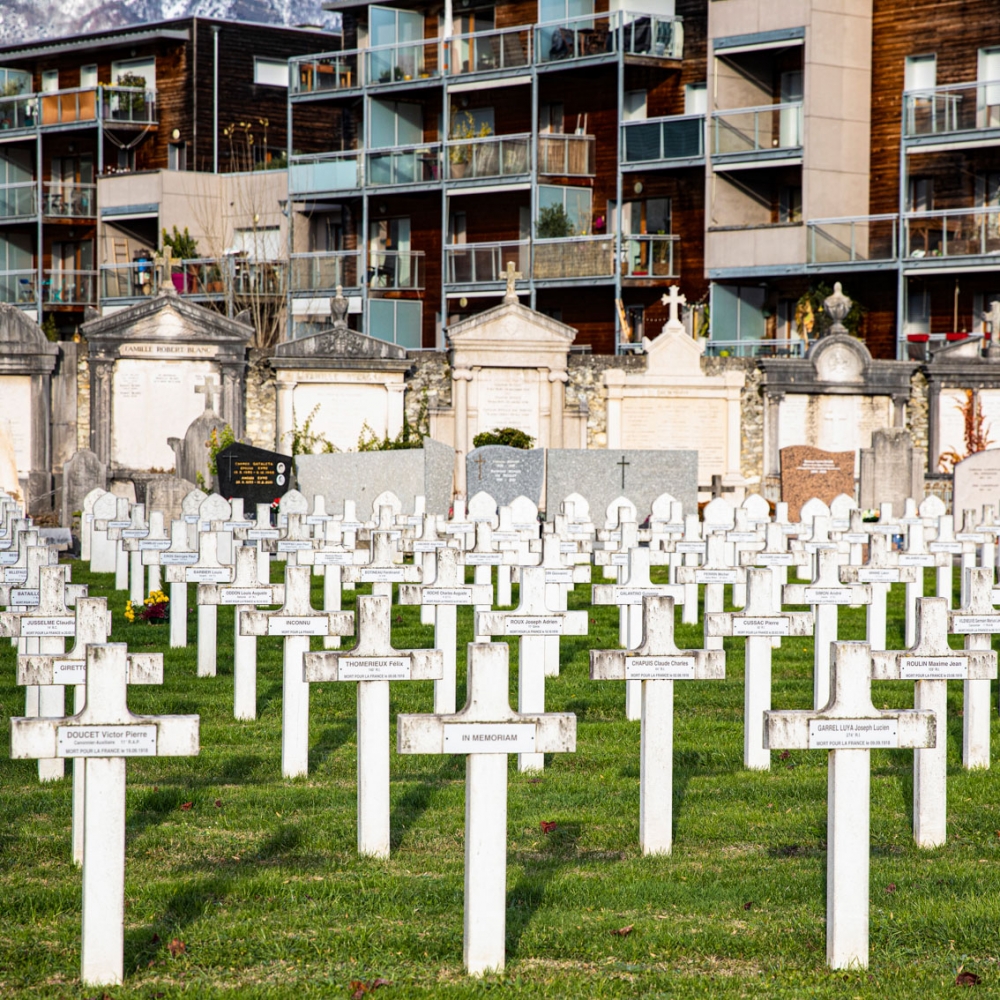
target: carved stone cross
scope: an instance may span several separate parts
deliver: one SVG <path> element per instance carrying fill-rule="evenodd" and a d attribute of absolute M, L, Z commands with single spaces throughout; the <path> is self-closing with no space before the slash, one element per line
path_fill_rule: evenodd
<path fill-rule="evenodd" d="M 661 304 L 669 307 L 670 311 L 667 326 L 672 328 L 681 325 L 679 314 L 679 307 L 686 304 L 686 297 L 680 291 L 678 286 L 674 285 L 669 288 L 669 292 L 661 297 Z"/>
<path fill-rule="evenodd" d="M 221 386 L 217 378 L 212 375 L 206 375 L 203 384 L 195 386 L 194 392 L 205 396 L 205 411 L 218 412 L 216 406 L 216 400 L 221 391 Z"/>
<path fill-rule="evenodd" d="M 523 278 L 523 273 L 516 271 L 514 261 L 508 261 L 505 274 L 506 280 L 506 289 L 505 298 L 517 300 L 516 285 L 516 281 Z"/>

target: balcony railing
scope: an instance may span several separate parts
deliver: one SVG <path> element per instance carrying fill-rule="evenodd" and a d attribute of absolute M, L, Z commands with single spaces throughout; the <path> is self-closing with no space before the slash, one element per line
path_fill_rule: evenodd
<path fill-rule="evenodd" d="M 435 40 L 397 43 L 364 49 L 366 79 L 369 85 L 394 83 L 435 77 L 440 74 L 440 42 Z"/>
<path fill-rule="evenodd" d="M 478 285 L 503 282 L 506 277 L 505 273 L 508 262 L 514 262 L 516 270 L 526 275 L 530 268 L 530 240 L 520 241 L 459 244 L 446 246 L 446 271 L 445 284 L 465 284 Z"/>
<path fill-rule="evenodd" d="M 34 128 L 37 122 L 37 101 L 34 95 L 19 95 L 0 98 L 0 131 L 29 128 Z"/>
<path fill-rule="evenodd" d="M 595 175 L 596 148 L 596 138 L 591 135 L 561 134 L 543 134 L 538 136 L 538 172 L 543 175 L 566 177 L 591 177 Z"/>
<path fill-rule="evenodd" d="M 44 303 L 54 305 L 96 305 L 97 271 L 60 270 L 62 271 L 45 271 L 42 284 Z"/>
<path fill-rule="evenodd" d="M 359 73 L 360 55 L 358 50 L 345 51 L 318 55 L 303 59 L 293 61 L 292 85 L 295 93 L 313 93 L 355 89 L 363 84 Z"/>
<path fill-rule="evenodd" d="M 243 258 L 230 256 L 220 259 L 187 259 L 173 262 L 171 273 L 171 284 L 179 295 L 210 300 L 250 298 L 278 298 L 284 294 L 287 267 L 284 261 L 249 261 Z M 161 271 L 151 259 L 124 264 L 103 264 L 100 269 L 101 299 L 133 299 L 156 294 L 161 286 Z"/>
<path fill-rule="evenodd" d="M 445 146 L 449 180 L 491 178 L 524 175 L 530 172 L 529 152 L 530 146 L 530 135 L 501 135 L 448 141 Z"/>
<path fill-rule="evenodd" d="M 359 287 L 359 251 L 340 251 L 338 252 L 318 252 L 302 254 L 293 254 L 290 259 L 290 286 L 292 292 L 324 292 L 333 293 L 339 285 L 345 288 Z"/>
<path fill-rule="evenodd" d="M 293 194 L 303 194 L 317 192 L 349 191 L 359 189 L 362 185 L 361 165 L 362 161 L 362 152 L 352 150 L 313 156 L 296 157 L 289 166 L 289 191 Z"/>
<path fill-rule="evenodd" d="M 441 179 L 441 146 L 437 144 L 425 144 L 420 146 L 402 147 L 380 150 L 371 150 L 367 152 L 368 184 L 374 186 L 389 186 L 435 182 Z"/>
<path fill-rule="evenodd" d="M 539 25 L 535 29 L 535 61 L 540 64 L 605 55 L 623 51 L 625 55 L 658 58 L 681 59 L 683 51 L 683 29 L 680 19 L 635 12 L 614 12 L 610 14 L 593 14 Z"/>
<path fill-rule="evenodd" d="M 776 150 L 788 151 L 802 147 L 803 127 L 803 106 L 800 102 L 712 112 L 713 136 L 713 155 L 736 155 L 755 154 Z"/>
<path fill-rule="evenodd" d="M 1000 80 L 937 87 L 919 91 L 909 91 L 904 94 L 904 136 L 908 138 L 923 136 L 933 136 L 1000 128 Z"/>
<path fill-rule="evenodd" d="M 0 271 L 0 302 L 8 304 L 33 304 L 37 302 L 37 271 L 23 269 L 21 270 Z"/>
<path fill-rule="evenodd" d="M 28 181 L 0 186 L 0 219 L 14 219 L 34 216 L 37 212 L 37 186 L 35 181 Z"/>
<path fill-rule="evenodd" d="M 568 278 L 609 277 L 615 274 L 614 248 L 615 238 L 606 236 L 586 236 L 555 239 L 535 239 L 534 244 L 533 276 L 537 280 Z"/>
<path fill-rule="evenodd" d="M 670 234 L 666 235 L 628 235 L 623 238 L 621 257 L 623 278 L 640 279 L 677 277 L 679 273 L 679 236 Z"/>
<path fill-rule="evenodd" d="M 57 218 L 90 218 L 96 216 L 96 184 L 60 182 L 44 182 L 43 186 L 42 207 L 43 216 Z"/>
<path fill-rule="evenodd" d="M 634 163 L 667 162 L 673 160 L 692 160 L 704 157 L 704 115 L 685 115 L 626 122 L 623 126 L 623 138 L 624 160 L 625 164 Z"/>
<path fill-rule="evenodd" d="M 893 261 L 898 258 L 898 215 L 894 214 L 846 218 L 811 220 L 807 222 L 807 263 L 812 265 Z"/>
<path fill-rule="evenodd" d="M 140 124 L 152 124 L 156 122 L 156 92 L 148 89 L 105 85 L 97 88 L 81 88 L 0 98 L 0 130 L 55 126 L 64 126 L 69 124 L 95 122 L 99 119 L 110 122 Z"/>
<path fill-rule="evenodd" d="M 103 95 L 102 106 L 102 116 L 105 120 L 120 123 L 147 124 L 156 123 L 156 91 L 138 88 L 106 86 L 101 89 Z M 43 124 L 44 122 L 44 101 L 43 103 Z"/>
<path fill-rule="evenodd" d="M 452 76 L 526 67 L 531 64 L 532 50 L 532 27 L 527 26 L 455 36 L 449 40 L 447 49 L 449 57 L 448 72 Z"/>
<path fill-rule="evenodd" d="M 904 253 L 908 259 L 975 256 L 980 255 L 1000 256 L 1000 207 L 984 207 L 941 210 L 906 214 L 903 221 L 903 243 Z"/>
<path fill-rule="evenodd" d="M 758 357 L 802 357 L 805 352 L 805 341 L 796 339 L 750 340 L 717 340 L 713 338 L 706 343 L 706 356 Z"/>
<path fill-rule="evenodd" d="M 369 266 L 366 279 L 370 288 L 376 290 L 418 290 L 423 288 L 423 251 L 371 251 L 369 255 Z"/>

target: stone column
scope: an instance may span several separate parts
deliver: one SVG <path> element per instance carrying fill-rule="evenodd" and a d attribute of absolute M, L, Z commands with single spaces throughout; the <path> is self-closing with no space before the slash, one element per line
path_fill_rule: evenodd
<path fill-rule="evenodd" d="M 568 381 L 568 374 L 563 371 L 549 371 L 547 376 L 550 384 L 550 424 L 549 447 L 560 449 L 564 447 L 564 408 L 565 386 Z"/>
<path fill-rule="evenodd" d="M 780 414 L 780 406 L 784 393 L 765 393 L 765 419 L 764 423 L 765 439 L 765 476 L 780 476 L 779 418 Z"/>
<path fill-rule="evenodd" d="M 935 463 L 936 459 L 941 453 L 941 436 L 940 419 L 941 391 L 942 387 L 941 382 L 936 379 L 928 378 L 927 401 L 928 437 L 927 441 L 928 465 Z"/>
<path fill-rule="evenodd" d="M 469 450 L 468 401 L 469 382 L 474 378 L 471 369 L 459 368 L 452 371 L 453 387 L 453 406 L 455 417 L 455 490 L 457 494 L 466 495 L 465 459 Z"/>
<path fill-rule="evenodd" d="M 727 385 L 725 393 L 727 425 L 727 443 L 725 460 L 724 485 L 742 487 L 744 482 L 741 460 L 742 437 L 741 414 L 741 388 L 733 385 Z M 742 491 L 735 495 L 741 498 Z M 763 489 L 763 480 L 760 487 Z"/>
<path fill-rule="evenodd" d="M 626 378 L 625 373 L 619 369 L 610 368 L 605 371 L 603 376 L 606 395 L 606 449 L 621 449 L 622 445 L 622 402 Z"/>
<path fill-rule="evenodd" d="M 222 391 L 220 404 L 221 410 L 220 416 L 232 427 L 235 436 L 238 440 L 245 434 L 245 402 L 243 386 L 243 365 L 221 365 Z"/>
<path fill-rule="evenodd" d="M 32 374 L 31 379 L 32 411 L 31 416 L 31 461 L 28 477 L 28 497 L 31 513 L 41 513 L 52 509 L 51 442 L 51 380 L 49 374 Z"/>
<path fill-rule="evenodd" d="M 388 436 L 392 438 L 401 432 L 403 424 L 403 416 L 405 404 L 405 382 L 399 382 L 385 383 L 387 408 L 386 415 L 386 424 Z"/>
<path fill-rule="evenodd" d="M 276 393 L 276 436 L 275 449 L 283 452 L 291 446 L 291 436 L 294 429 L 294 416 L 293 395 L 296 382 L 280 371 L 277 377 L 275 389 Z"/>
<path fill-rule="evenodd" d="M 111 466 L 111 394 L 114 362 L 109 359 L 98 359 L 92 357 L 89 362 L 91 377 L 91 410 L 90 417 L 91 439 L 91 449 L 105 465 Z"/>

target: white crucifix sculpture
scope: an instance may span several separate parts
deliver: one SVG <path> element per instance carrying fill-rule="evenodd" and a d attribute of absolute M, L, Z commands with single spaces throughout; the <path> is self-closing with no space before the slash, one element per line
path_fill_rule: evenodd
<path fill-rule="evenodd" d="M 103 492 L 94 502 L 92 510 L 90 568 L 93 573 L 114 573 L 116 569 L 116 547 L 108 538 L 106 525 L 108 521 L 115 519 L 117 508 L 117 497 L 109 492 Z"/>
<path fill-rule="evenodd" d="M 891 549 L 889 536 L 884 534 L 871 535 L 868 561 L 862 566 L 848 566 L 840 568 L 840 578 L 845 583 L 863 583 L 870 586 L 872 598 L 866 609 L 866 628 L 867 640 L 873 652 L 886 649 L 887 598 L 890 585 L 894 583 L 914 583 L 917 573 L 924 571 L 916 567 L 899 565 L 899 555 Z"/>
<path fill-rule="evenodd" d="M 300 559 L 300 554 L 307 555 L 315 549 L 317 542 L 312 535 L 312 529 L 306 522 L 306 515 L 293 510 L 285 515 L 286 521 L 284 532 L 275 545 L 275 550 L 278 554 L 278 558 L 286 560 L 293 565 L 305 565 L 309 563 L 308 558 Z"/>
<path fill-rule="evenodd" d="M 987 651 L 991 649 L 991 636 L 1000 632 L 1000 616 L 993 607 L 993 583 L 994 571 L 992 567 L 970 568 L 966 588 L 968 601 L 965 607 L 948 614 L 948 632 L 965 636 L 965 649 L 971 651 Z M 963 740 L 963 764 L 967 769 L 990 768 L 990 704 L 991 682 L 987 679 L 966 679 L 964 683 Z"/>
<path fill-rule="evenodd" d="M 940 737 L 936 747 L 915 750 L 913 783 L 914 839 L 918 847 L 931 848 L 945 844 L 947 820 L 946 806 L 947 746 L 946 738 L 947 680 L 989 680 L 997 677 L 997 655 L 992 651 L 952 650 L 948 643 L 948 625 L 947 604 L 944 598 L 918 598 L 916 622 L 916 642 L 907 650 L 872 653 L 872 678 L 878 680 L 899 680 L 915 682 L 914 704 L 917 709 L 933 712 L 937 718 Z"/>
<path fill-rule="evenodd" d="M 397 719 L 397 749 L 400 754 L 466 754 L 464 937 L 463 959 L 466 970 L 472 975 L 503 970 L 505 963 L 505 936 L 507 849 L 507 754 L 515 752 L 532 757 L 576 751 L 576 716 L 570 713 L 514 712 L 509 708 L 508 644 L 486 643 L 467 646 L 468 696 L 462 711 L 449 715 L 399 715 Z"/>
<path fill-rule="evenodd" d="M 661 296 L 661 304 L 669 308 L 669 316 L 667 324 L 665 325 L 667 329 L 684 331 L 684 327 L 679 316 L 679 307 L 687 303 L 686 297 L 680 293 L 679 286 L 674 285 L 669 287 L 668 292 Z"/>
<path fill-rule="evenodd" d="M 775 602 L 771 576 L 772 570 L 768 568 L 752 568 L 747 570 L 748 588 L 747 603 L 742 612 L 730 613 L 721 612 L 705 614 L 705 630 L 709 635 L 745 637 L 744 678 L 745 695 L 744 706 L 744 766 L 749 769 L 766 770 L 770 769 L 770 755 L 763 742 L 763 714 L 770 709 L 771 689 L 772 636 L 803 636 L 813 634 L 814 616 L 809 612 L 783 612 Z"/>
<path fill-rule="evenodd" d="M 127 757 L 194 756 L 199 752 L 199 716 L 143 716 L 130 713 L 127 703 L 128 662 L 125 644 L 98 644 L 87 647 L 85 707 L 77 714 L 62 718 L 11 719 L 11 759 L 86 758 L 83 854 L 83 887 L 81 981 L 88 986 L 116 985 L 123 979 L 126 774 L 125 761 Z"/>
<path fill-rule="evenodd" d="M 683 604 L 687 595 L 684 587 L 680 584 L 652 584 L 650 577 L 650 548 L 638 547 L 628 549 L 628 563 L 624 581 L 620 584 L 596 584 L 592 586 L 591 603 L 595 605 L 617 604 L 621 609 L 619 641 L 626 649 L 637 648 L 643 641 L 643 600 L 647 597 L 671 597 L 676 605 Z M 639 721 L 642 715 L 642 682 L 637 679 L 626 679 L 626 718 L 631 721 Z"/>
<path fill-rule="evenodd" d="M 357 597 L 358 643 L 353 649 L 308 653 L 304 656 L 304 678 L 309 683 L 337 681 L 358 682 L 357 693 L 357 841 L 359 855 L 387 858 L 390 852 L 390 681 L 415 680 L 440 680 L 443 670 L 443 653 L 435 649 L 395 649 L 391 643 L 391 599 L 383 595 Z"/>
<path fill-rule="evenodd" d="M 343 532 L 340 522 L 328 517 L 320 527 L 322 534 L 318 548 L 311 553 L 301 554 L 311 558 L 313 566 L 322 570 L 323 582 L 323 611 L 338 611 L 342 610 L 343 567 L 354 565 L 355 551 L 343 545 Z M 341 639 L 337 636 L 328 636 L 324 638 L 324 648 L 339 648 Z"/>
<path fill-rule="evenodd" d="M 476 615 L 475 634 L 489 636 L 519 636 L 518 699 L 518 711 L 530 714 L 542 714 L 545 710 L 544 637 L 552 635 L 586 635 L 588 631 L 588 613 L 584 611 L 554 611 L 548 608 L 545 601 L 545 570 L 541 567 L 524 567 L 521 572 L 519 605 L 515 610 L 482 612 Z M 541 751 L 529 752 L 519 752 L 518 765 L 520 771 L 542 770 L 544 766 L 544 755 Z"/>
<path fill-rule="evenodd" d="M 262 585 L 266 586 L 270 584 L 270 576 L 271 554 L 269 550 L 270 543 L 275 542 L 279 539 L 280 533 L 278 529 L 271 526 L 271 505 L 266 503 L 256 504 L 256 520 L 254 526 L 246 530 L 246 541 L 253 543 L 256 547 L 258 552 L 258 582 Z"/>
<path fill-rule="evenodd" d="M 163 513 L 159 511 L 152 511 L 149 516 L 149 528 L 147 534 L 135 542 L 143 572 L 148 566 L 148 591 L 151 593 L 162 588 L 161 566 L 159 558 L 160 553 L 170 548 L 171 542 L 166 533 Z"/>
<path fill-rule="evenodd" d="M 105 598 L 84 597 L 77 600 L 75 607 L 73 648 L 67 652 L 48 653 L 41 652 L 18 655 L 17 684 L 31 685 L 74 686 L 73 713 L 79 713 L 84 708 L 86 692 L 86 652 L 89 645 L 106 643 L 111 630 L 111 616 Z M 83 831 L 85 768 L 83 759 L 73 761 L 73 860 L 78 865 L 83 863 Z M 162 684 L 163 653 L 129 653 L 128 658 L 128 683 Z M 66 628 L 58 618 L 60 628 Z"/>
<path fill-rule="evenodd" d="M 559 538 L 554 534 L 545 536 L 542 541 L 543 547 L 541 565 L 545 569 L 546 592 L 546 605 L 560 611 L 568 610 L 568 595 L 575 583 L 590 583 L 590 563 L 566 565 L 560 550 L 561 544 Z M 557 636 L 546 637 L 545 666 L 546 677 L 555 677 L 559 675 L 559 640 Z M 488 606 L 481 610 L 489 610 Z"/>
<path fill-rule="evenodd" d="M 673 683 L 679 680 L 723 680 L 725 676 L 725 652 L 718 650 L 678 650 L 674 640 L 674 598 L 645 596 L 642 603 L 643 641 L 637 648 L 628 650 L 590 650 L 590 676 L 592 680 L 622 680 L 638 682 L 641 686 L 642 713 L 640 747 L 640 811 L 639 838 L 643 854 L 668 854 L 672 851 L 673 769 Z"/>
<path fill-rule="evenodd" d="M 765 543 L 763 549 L 755 551 L 742 550 L 739 554 L 741 565 L 745 567 L 754 566 L 770 568 L 773 591 L 774 607 L 781 608 L 782 588 L 787 584 L 789 566 L 803 567 L 811 562 L 811 556 L 803 550 L 795 552 L 789 550 L 788 537 L 779 522 L 768 522 L 765 527 Z M 771 640 L 773 648 L 780 648 L 781 636 L 773 636 Z"/>
<path fill-rule="evenodd" d="M 239 546 L 234 549 L 236 560 L 232 584 L 201 583 L 197 589 L 198 605 L 234 605 L 234 718 L 244 720 L 256 719 L 256 664 L 257 642 L 256 635 L 242 633 L 240 626 L 241 612 L 254 610 L 258 605 L 282 605 L 285 599 L 284 584 L 269 584 L 263 587 L 258 581 L 257 548 L 249 546 Z"/>
<path fill-rule="evenodd" d="M 708 614 L 723 611 L 725 585 L 734 586 L 738 583 L 745 581 L 745 570 L 730 564 L 726 558 L 726 541 L 723 532 L 709 534 L 706 540 L 706 556 L 703 565 L 699 567 L 680 567 L 676 573 L 679 584 L 705 585 L 703 609 L 706 622 Z M 707 627 L 704 636 L 704 645 L 706 649 L 723 649 L 722 637 L 708 634 Z"/>
<path fill-rule="evenodd" d="M 947 599 L 949 608 L 953 607 L 953 583 L 954 571 L 952 555 L 963 553 L 964 545 L 955 539 L 953 517 L 949 514 L 937 518 L 936 530 L 932 527 L 929 532 L 925 523 L 925 535 L 933 534 L 933 540 L 927 544 L 928 551 L 934 552 L 935 556 L 922 556 L 920 565 L 936 567 L 936 581 L 935 595 Z"/>
<path fill-rule="evenodd" d="M 787 605 L 811 605 L 815 619 L 814 648 L 814 708 L 818 710 L 829 702 L 830 695 L 830 644 L 838 640 L 838 608 L 842 605 L 866 605 L 871 603 L 872 593 L 870 584 L 842 584 L 839 566 L 839 554 L 835 547 L 829 548 L 824 547 L 816 550 L 816 575 L 810 584 L 786 584 L 783 593 L 783 603 Z"/>
<path fill-rule="evenodd" d="M 130 513 L 130 525 L 119 532 L 121 549 L 125 552 L 128 563 L 128 588 L 130 600 L 135 604 L 142 604 L 145 597 L 145 573 L 142 562 L 142 557 L 138 542 L 149 535 L 149 526 L 145 518 L 145 504 L 133 504 Z"/>
<path fill-rule="evenodd" d="M 493 589 L 491 584 L 466 584 L 464 570 L 458 551 L 449 547 L 436 550 L 436 568 L 433 584 L 401 584 L 399 588 L 399 605 L 419 604 L 432 608 L 435 616 L 434 648 L 443 652 L 443 675 L 434 682 L 434 714 L 452 714 L 456 711 L 457 687 L 457 606 L 492 606 Z"/>
<path fill-rule="evenodd" d="M 404 544 L 413 554 L 413 562 L 421 566 L 424 582 L 430 582 L 435 571 L 436 551 L 446 546 L 446 542 L 438 537 L 436 516 L 424 513 L 420 518 L 421 522 L 414 540 Z M 421 605 L 421 624 L 432 626 L 435 622 L 435 611 L 433 606 Z"/>
<path fill-rule="evenodd" d="M 115 513 L 112 518 L 95 520 L 95 527 L 105 532 L 107 541 L 114 554 L 115 589 L 125 591 L 129 590 L 129 563 L 128 556 L 122 545 L 122 530 L 130 528 L 132 524 L 129 500 L 125 497 L 115 497 Z"/>
<path fill-rule="evenodd" d="M 392 597 L 392 584 L 405 582 L 420 583 L 422 579 L 421 567 L 410 564 L 400 564 L 395 561 L 395 540 L 389 531 L 372 531 L 372 550 L 369 562 L 343 567 L 343 578 L 345 582 L 358 583 L 372 583 L 372 594 Z"/>
<path fill-rule="evenodd" d="M 910 524 L 907 535 L 905 552 L 899 554 L 900 565 L 909 565 L 917 567 L 918 571 L 913 582 L 907 583 L 905 589 L 905 644 L 910 647 L 916 642 L 917 601 L 924 596 L 925 585 L 923 567 L 930 565 L 940 566 L 943 561 L 951 564 L 953 552 L 963 551 L 963 543 L 955 541 L 949 542 L 938 541 L 925 545 L 924 528 L 922 523 Z M 929 554 L 932 558 L 926 559 Z"/>
<path fill-rule="evenodd" d="M 769 711 L 765 713 L 765 745 L 769 750 L 828 749 L 827 873 L 826 914 L 827 964 L 834 969 L 868 966 L 869 940 L 870 796 L 870 749 L 934 747 L 938 729 L 934 712 L 909 710 L 878 711 L 871 701 L 871 653 L 867 643 L 836 642 L 831 659 L 832 691 L 829 703 L 820 711 Z"/>
<path fill-rule="evenodd" d="M 230 583 L 233 579 L 233 566 L 221 564 L 218 555 L 219 538 L 222 533 L 222 523 L 232 515 L 229 503 L 214 493 L 200 505 L 199 514 L 202 520 L 199 536 L 199 557 L 197 562 L 185 568 L 185 578 L 187 583 Z M 217 604 L 197 602 L 197 677 L 215 677 L 217 670 Z"/>
<path fill-rule="evenodd" d="M 187 646 L 187 626 L 188 622 L 187 601 L 188 592 L 186 570 L 198 562 L 200 552 L 190 547 L 188 525 L 183 520 L 171 522 L 170 545 L 166 550 L 148 553 L 145 558 L 151 559 L 155 558 L 164 569 L 165 582 L 170 586 L 169 600 L 170 610 L 169 633 L 169 648 L 183 648 Z"/>
<path fill-rule="evenodd" d="M 351 635 L 354 629 L 354 614 L 350 612 L 318 612 L 312 608 L 310 598 L 310 567 L 286 565 L 284 606 L 278 611 L 243 611 L 240 615 L 240 631 L 248 635 L 284 636 L 282 706 L 282 777 L 293 777 L 308 774 L 309 687 L 303 676 L 303 656 L 309 652 L 310 636 Z"/>

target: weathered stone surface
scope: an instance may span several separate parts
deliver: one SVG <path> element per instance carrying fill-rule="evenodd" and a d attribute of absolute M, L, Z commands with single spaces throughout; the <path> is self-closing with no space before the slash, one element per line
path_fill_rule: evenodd
<path fill-rule="evenodd" d="M 840 494 L 855 495 L 855 455 L 853 451 L 831 452 L 804 445 L 781 448 L 780 457 L 781 481 L 781 500 L 789 504 L 789 518 L 793 521 L 799 521 L 801 507 L 807 500 L 816 497 L 828 505 Z"/>
<path fill-rule="evenodd" d="M 153 511 L 159 511 L 163 513 L 164 522 L 169 525 L 171 521 L 180 518 L 182 513 L 181 509 L 184 498 L 197 488 L 193 482 L 174 476 L 162 476 L 152 480 L 147 484 L 146 505 L 147 514 Z"/>
<path fill-rule="evenodd" d="M 490 445 L 472 450 L 466 458 L 466 479 L 469 495 L 485 491 L 500 505 L 508 505 L 519 495 L 529 498 L 536 504 L 540 503 L 544 477 L 545 455 L 543 449 L 520 449 L 497 445 Z"/>
<path fill-rule="evenodd" d="M 903 511 L 906 498 L 920 499 L 923 495 L 924 471 L 926 465 L 926 453 L 913 447 L 910 432 L 901 428 L 891 428 L 873 432 L 871 449 L 861 449 L 859 504 L 864 509 L 874 509 L 884 502 L 892 503 L 894 511 Z"/>
<path fill-rule="evenodd" d="M 76 452 L 63 466 L 63 482 L 61 512 L 61 524 L 68 528 L 73 526 L 74 512 L 82 511 L 84 499 L 90 491 L 96 488 L 105 489 L 107 484 L 107 466 L 99 460 L 95 453 L 87 449 Z"/>
<path fill-rule="evenodd" d="M 995 509 L 1000 499 L 1000 448 L 995 448 L 973 454 L 957 464 L 954 469 L 953 478 L 953 509 L 958 519 L 964 510 L 973 509 L 980 515 L 984 505 L 992 505 Z"/>

